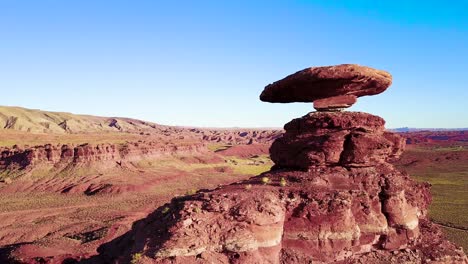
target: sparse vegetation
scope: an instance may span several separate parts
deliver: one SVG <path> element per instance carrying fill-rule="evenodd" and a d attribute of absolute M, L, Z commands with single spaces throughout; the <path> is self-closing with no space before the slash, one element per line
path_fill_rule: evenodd
<path fill-rule="evenodd" d="M 468 148 L 465 146 L 463 146 L 459 145 L 461 146 L 456 146 L 440 147 L 436 147 L 432 150 L 439 151 L 461 151 L 468 150 Z"/>
<path fill-rule="evenodd" d="M 96 230 L 74 234 L 68 234 L 64 236 L 67 237 L 71 239 L 77 240 L 84 244 L 92 241 L 98 240 L 104 237 L 107 233 L 107 228 L 101 228 Z"/>
<path fill-rule="evenodd" d="M 226 159 L 227 163 L 231 165 L 236 173 L 248 175 L 258 175 L 267 171 L 271 168 L 273 164 L 267 155 L 263 155 L 261 156 L 253 157 L 245 159 L 237 158 L 230 158 Z"/>
<path fill-rule="evenodd" d="M 174 169 L 187 172 L 193 172 L 201 170 L 211 170 L 219 176 L 220 170 L 227 172 L 232 171 L 232 173 L 226 173 L 229 174 L 248 175 L 253 176 L 258 175 L 269 170 L 273 164 L 267 155 L 248 158 L 239 158 L 233 157 L 225 158 L 225 160 L 218 163 L 192 163 L 184 162 L 184 157 L 179 157 L 167 159 L 153 160 L 144 160 L 138 161 L 135 165 L 144 169 L 160 172 L 169 169 Z"/>
<path fill-rule="evenodd" d="M 13 182 L 16 178 L 20 177 L 25 174 L 25 171 L 21 171 L 14 169 L 6 169 L 2 171 L 0 171 L 0 182 L 5 182 L 3 183 L 9 184 Z"/>
<path fill-rule="evenodd" d="M 193 195 L 197 193 L 197 190 L 195 189 L 191 189 L 187 191 L 186 194 L 187 195 Z"/>
<path fill-rule="evenodd" d="M 287 183 L 286 179 L 282 177 L 280 181 L 280 185 L 281 187 L 285 187 L 287 184 Z"/>
<path fill-rule="evenodd" d="M 116 144 L 123 144 L 129 141 L 136 141 L 147 138 L 137 134 L 110 133 L 91 133 L 83 137 L 83 135 L 77 134 L 34 134 L 22 131 L 6 130 L 0 129 L 0 147 L 11 147 L 16 144 L 18 144 L 18 137 L 22 138 L 20 147 L 29 146 L 44 145 L 53 142 L 57 144 L 71 144 L 78 145 L 86 143 L 95 144 L 109 143 Z"/>
<path fill-rule="evenodd" d="M 168 207 L 164 207 L 166 208 L 163 208 L 162 212 L 161 210 L 162 214 L 167 214 L 170 210 L 170 208 Z"/>
<path fill-rule="evenodd" d="M 434 221 L 444 226 L 451 226 L 456 228 L 444 228 L 444 231 L 450 240 L 463 247 L 466 252 L 468 249 L 468 231 L 462 229 L 468 228 L 468 218 L 465 212 L 468 212 L 468 163 L 464 160 L 446 160 L 437 163 L 431 162 L 409 167 L 403 167 L 413 178 L 419 181 L 428 182 L 432 184 L 431 191 L 433 199 L 429 209 L 429 217 Z M 424 152 L 431 157 L 431 153 L 437 153 L 441 150 L 434 148 L 419 148 L 417 149 L 409 149 L 405 155 L 414 155 L 416 158 Z M 457 148 L 453 148 L 447 147 L 453 151 L 461 151 Z"/>
<path fill-rule="evenodd" d="M 143 254 L 141 253 L 134 253 L 132 256 L 131 262 L 129 263 L 134 264 L 139 264 L 143 256 Z"/>
<path fill-rule="evenodd" d="M 266 185 L 270 183 L 270 179 L 267 177 L 262 177 L 261 180 L 264 185 Z"/>

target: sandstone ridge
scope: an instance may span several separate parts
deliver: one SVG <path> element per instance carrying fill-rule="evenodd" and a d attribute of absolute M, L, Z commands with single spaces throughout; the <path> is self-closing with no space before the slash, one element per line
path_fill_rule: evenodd
<path fill-rule="evenodd" d="M 51 142 L 57 142 L 68 143 L 72 142 L 89 143 L 101 142 L 114 143 L 109 141 L 141 141 L 199 141 L 216 143 L 231 144 L 267 143 L 278 137 L 282 131 L 273 129 L 252 129 L 234 128 L 230 129 L 216 128 L 200 128 L 162 125 L 137 119 L 114 117 L 105 117 L 46 111 L 15 107 L 0 106 L 0 139 L 0 145 L 8 146 L 5 142 L 14 141 L 19 135 L 25 139 L 21 144 L 38 145 L 44 145 Z"/>
<path fill-rule="evenodd" d="M 14 169 L 24 170 L 40 164 L 47 164 L 55 166 L 64 166 L 82 163 L 91 163 L 95 162 L 105 166 L 105 162 L 113 164 L 145 158 L 158 157 L 162 155 L 181 154 L 188 153 L 205 152 L 207 146 L 201 143 L 182 146 L 171 144 L 166 145 L 155 142 L 130 142 L 123 144 L 98 144 L 94 145 L 88 144 L 84 144 L 76 146 L 70 145 L 54 145 L 48 144 L 40 146 L 29 147 L 23 148 L 15 146 L 11 148 L 0 148 L 0 169 L 4 170 L 7 169 L 13 170 Z"/>

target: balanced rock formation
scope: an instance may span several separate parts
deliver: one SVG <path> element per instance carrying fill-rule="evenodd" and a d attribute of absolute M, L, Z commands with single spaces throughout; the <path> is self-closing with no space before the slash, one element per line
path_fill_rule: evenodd
<path fill-rule="evenodd" d="M 111 262 L 126 263 L 136 258 L 143 263 L 399 263 L 465 263 L 467 259 L 462 250 L 442 238 L 440 230 L 427 220 L 427 209 L 431 200 L 428 184 L 415 182 L 407 175 L 396 170 L 388 161 L 398 157 L 404 149 L 404 140 L 395 134 L 384 131 L 384 119 L 367 113 L 326 111 L 310 113 L 286 124 L 284 136 L 276 140 L 269 151 L 275 164 L 271 171 L 245 181 L 211 190 L 201 191 L 194 195 L 175 198 L 167 204 L 134 225 L 132 230 L 125 235 L 100 247 L 101 260 Z M 350 65 L 308 69 L 268 86 L 262 94 L 262 99 L 275 102 L 312 101 L 335 96 L 359 96 L 379 93 L 386 89 L 392 80 L 389 74 L 365 67 Z"/>
<path fill-rule="evenodd" d="M 357 97 L 382 93 L 391 85 L 392 79 L 391 75 L 387 72 L 363 66 L 352 64 L 342 64 L 342 65 L 323 67 L 314 67 L 305 69 L 288 76 L 285 78 L 267 86 L 260 96 L 261 101 L 276 103 L 307 102 L 314 102 L 314 107 L 318 110 L 328 110 L 346 108 L 354 104 Z"/>

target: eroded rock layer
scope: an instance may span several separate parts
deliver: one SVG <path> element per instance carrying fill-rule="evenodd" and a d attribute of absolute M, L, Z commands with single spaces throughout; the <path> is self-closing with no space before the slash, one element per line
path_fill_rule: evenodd
<path fill-rule="evenodd" d="M 158 156 L 177 153 L 177 154 L 202 152 L 207 148 L 203 143 L 188 145 L 162 144 L 155 142 L 131 142 L 123 144 L 98 144 L 94 145 L 88 144 L 84 144 L 76 146 L 68 145 L 54 145 L 48 144 L 41 146 L 22 148 L 15 146 L 12 148 L 4 148 L 0 147 L 0 169 L 25 169 L 33 165 L 42 164 L 47 164 L 57 166 L 64 166 L 70 164 L 97 162 L 104 164 L 109 161 L 112 164 L 138 159 Z"/>
<path fill-rule="evenodd" d="M 365 113 L 353 112 L 336 113 L 328 112 L 313 112 L 301 118 L 295 119 L 285 125 L 286 132 L 283 137 L 276 140 L 271 147 L 271 157 L 277 168 L 294 168 L 306 170 L 312 166 L 321 165 L 353 167 L 367 167 L 383 163 L 392 158 L 396 158 L 402 153 L 404 146 L 404 140 L 397 135 L 386 131 L 384 127 L 385 121 L 380 117 Z"/>
<path fill-rule="evenodd" d="M 363 258 L 369 263 L 403 263 L 417 263 L 442 259 L 448 263 L 467 261 L 462 251 L 439 236 L 431 237 L 438 232 L 437 227 L 426 223 L 427 208 L 431 200 L 427 184 L 415 182 L 389 164 L 387 160 L 397 157 L 403 149 L 404 141 L 397 135 L 384 131 L 384 120 L 379 117 L 363 113 L 322 113 L 310 113 L 285 125 L 286 134 L 274 143 L 270 150 L 272 157 L 276 164 L 272 171 L 246 181 L 189 196 L 176 198 L 169 204 L 160 208 L 145 219 L 136 223 L 131 231 L 122 237 L 102 246 L 99 251 L 104 260 L 124 263 L 139 253 L 145 263 L 328 263 L 332 262 L 357 263 Z M 429 245 L 443 245 L 438 248 Z"/>
<path fill-rule="evenodd" d="M 342 95 L 340 96 L 335 96 L 322 99 L 315 100 L 313 103 L 314 108 L 319 111 L 342 111 L 342 109 L 347 108 L 351 106 L 355 103 L 357 102 L 357 97 L 354 95 Z"/>

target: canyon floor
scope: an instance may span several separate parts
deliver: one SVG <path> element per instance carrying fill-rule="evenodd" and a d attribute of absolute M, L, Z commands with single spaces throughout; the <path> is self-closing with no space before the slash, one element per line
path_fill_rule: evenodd
<path fill-rule="evenodd" d="M 206 129 L 167 127 L 142 122 L 137 126 L 135 120 L 98 119 L 99 125 L 87 125 L 82 129 L 97 128 L 94 132 L 84 133 L 69 125 L 48 120 L 49 125 L 33 122 L 18 126 L 18 119 L 5 118 L 5 129 L 0 130 L 0 148 L 3 163 L 0 169 L 0 263 L 7 263 L 13 255 L 16 259 L 40 256 L 46 260 L 49 256 L 64 255 L 89 257 L 95 254 L 97 247 L 127 232 L 135 221 L 141 219 L 176 196 L 193 194 L 202 189 L 209 189 L 243 180 L 269 170 L 273 164 L 268 155 L 270 143 L 282 133 L 277 130 Z M 433 202 L 429 211 L 430 218 L 443 228 L 448 238 L 466 250 L 468 244 L 468 131 L 402 133 L 409 143 L 403 157 L 394 164 L 419 181 L 432 183 Z M 87 123 L 88 119 L 76 123 Z"/>
<path fill-rule="evenodd" d="M 407 172 L 415 179 L 419 181 L 429 182 L 432 186 L 431 191 L 433 197 L 433 201 L 429 210 L 429 215 L 432 221 L 442 226 L 445 233 L 448 239 L 463 247 L 466 253 L 468 248 L 468 216 L 466 213 L 468 210 L 468 145 L 466 141 L 452 141 L 444 139 L 445 140 L 431 140 L 428 142 L 419 142 L 408 146 L 400 160 L 396 162 L 398 168 Z M 406 136 L 411 137 L 430 137 L 438 133 L 434 132 L 413 132 Z M 454 134 L 464 135 L 466 138 L 466 132 L 459 132 Z"/>

